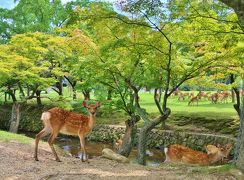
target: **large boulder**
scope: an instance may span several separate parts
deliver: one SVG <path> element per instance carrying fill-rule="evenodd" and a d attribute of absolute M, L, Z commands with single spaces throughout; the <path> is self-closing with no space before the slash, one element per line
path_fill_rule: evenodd
<path fill-rule="evenodd" d="M 129 159 L 121 155 L 116 153 L 110 149 L 108 148 L 106 148 L 102 150 L 102 157 L 112 160 L 114 160 L 118 162 L 127 163 L 129 162 Z"/>

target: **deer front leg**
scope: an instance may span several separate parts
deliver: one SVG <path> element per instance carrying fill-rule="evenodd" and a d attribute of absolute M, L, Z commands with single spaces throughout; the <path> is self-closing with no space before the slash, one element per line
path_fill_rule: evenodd
<path fill-rule="evenodd" d="M 85 137 L 81 134 L 79 134 L 80 144 L 81 148 L 81 152 L 80 153 L 82 154 L 79 154 L 79 157 L 83 162 L 88 160 L 87 157 L 85 150 Z"/>

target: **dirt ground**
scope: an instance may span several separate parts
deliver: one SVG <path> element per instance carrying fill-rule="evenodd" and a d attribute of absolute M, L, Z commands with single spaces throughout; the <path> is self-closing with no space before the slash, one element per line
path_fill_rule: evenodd
<path fill-rule="evenodd" d="M 62 162 L 56 162 L 47 145 L 43 143 L 40 145 L 39 152 L 39 162 L 34 161 L 33 155 L 34 149 L 34 145 L 28 145 L 13 141 L 5 142 L 0 141 L 0 179 L 9 180 L 21 179 L 25 180 L 30 179 L 51 179 L 56 180 L 60 179 L 71 180 L 82 179 L 86 180 L 95 179 L 131 179 L 135 180 L 139 179 L 162 180 L 213 180 L 229 180 L 238 179 L 231 173 L 215 173 L 209 174 L 196 172 L 187 166 L 174 167 L 165 165 L 155 168 L 142 166 L 135 164 L 124 164 L 98 157 L 89 160 L 89 163 L 80 161 L 80 160 L 72 157 L 64 156 L 61 157 Z"/>

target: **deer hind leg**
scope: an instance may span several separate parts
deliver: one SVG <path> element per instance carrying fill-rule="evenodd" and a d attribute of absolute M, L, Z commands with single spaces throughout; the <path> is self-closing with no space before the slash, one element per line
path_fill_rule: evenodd
<path fill-rule="evenodd" d="M 88 160 L 85 149 L 85 137 L 83 135 L 79 134 L 80 143 L 81 149 L 81 153 L 80 151 L 79 157 L 83 162 Z"/>
<path fill-rule="evenodd" d="M 50 134 L 51 130 L 47 128 L 45 128 L 39 132 L 36 136 L 35 141 L 35 150 L 34 157 L 37 162 L 38 160 L 38 154 L 37 156 L 38 152 L 38 148 L 39 140 L 45 136 L 48 136 L 46 135 Z"/>
<path fill-rule="evenodd" d="M 168 155 L 168 148 L 164 148 L 165 158 L 165 159 L 164 163 L 166 163 L 170 162 L 170 159 Z"/>
<path fill-rule="evenodd" d="M 54 154 L 55 158 L 55 159 L 57 162 L 61 162 L 61 161 L 58 156 L 53 145 L 53 143 L 58 134 L 59 133 L 55 133 L 53 132 L 50 137 L 49 136 L 48 142 L 53 154 Z"/>

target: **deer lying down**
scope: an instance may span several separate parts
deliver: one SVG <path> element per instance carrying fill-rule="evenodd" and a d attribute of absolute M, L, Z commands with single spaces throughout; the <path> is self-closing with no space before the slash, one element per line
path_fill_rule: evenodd
<path fill-rule="evenodd" d="M 165 163 L 166 162 L 181 162 L 190 164 L 207 165 L 211 165 L 220 161 L 224 158 L 228 156 L 232 148 L 233 147 L 229 145 L 223 148 L 220 148 L 213 145 L 209 146 L 209 145 L 206 147 L 209 154 L 198 151 L 196 151 L 192 149 L 181 145 L 176 144 L 172 144 L 174 145 L 171 145 L 167 148 L 164 149 L 166 157 Z"/>
<path fill-rule="evenodd" d="M 43 121 L 44 127 L 36 136 L 35 143 L 35 152 L 34 157 L 37 162 L 38 160 L 37 152 L 38 150 L 38 146 L 39 140 L 43 137 L 49 135 L 47 134 L 51 134 L 48 140 L 48 142 L 55 157 L 56 161 L 57 161 L 61 162 L 54 148 L 53 143 L 55 139 L 59 133 L 70 135 L 79 136 L 81 148 L 81 153 L 82 151 L 81 157 L 82 161 L 86 161 L 87 159 L 85 149 L 85 138 L 87 134 L 91 131 L 95 123 L 95 119 L 97 108 L 100 107 L 100 102 L 97 102 L 96 105 L 89 105 L 84 101 L 82 106 L 86 107 L 89 113 L 89 116 L 85 116 L 85 115 L 72 112 L 56 107 L 48 110 L 48 111 L 42 113 L 41 120 Z"/>

